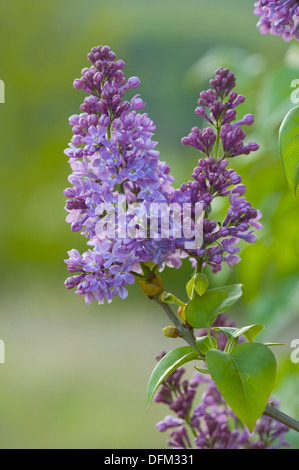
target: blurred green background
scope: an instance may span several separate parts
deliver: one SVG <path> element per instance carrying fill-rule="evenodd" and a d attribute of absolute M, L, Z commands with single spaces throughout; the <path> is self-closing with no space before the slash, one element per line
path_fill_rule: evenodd
<path fill-rule="evenodd" d="M 281 168 L 277 146 L 277 132 L 284 114 L 294 106 L 290 99 L 292 79 L 299 78 L 299 53 L 295 43 L 286 44 L 281 38 L 260 35 L 256 27 L 257 18 L 253 14 L 253 1 L 227 0 L 172 0 L 56 1 L 49 2 L 12 0 L 1 4 L 0 27 L 0 77 L 5 83 L 5 104 L 0 104 L 1 176 L 1 298 L 0 337 L 6 345 L 6 364 L 0 364 L 0 448 L 165 448 L 167 436 L 156 431 L 154 424 L 169 412 L 164 406 L 155 404 L 146 414 L 145 390 L 157 354 L 182 343 L 164 338 L 160 330 L 169 323 L 165 316 L 140 293 L 137 286 L 131 286 L 127 301 L 114 300 L 110 306 L 85 305 L 83 299 L 66 290 L 63 283 L 68 274 L 63 259 L 71 248 L 85 249 L 85 238 L 71 232 L 65 218 L 63 189 L 67 186 L 68 164 L 63 152 L 72 136 L 67 117 L 78 112 L 85 93 L 73 90 L 72 83 L 87 64 L 86 55 L 93 46 L 106 43 L 126 62 L 125 77 L 136 75 L 142 80 L 139 91 L 147 104 L 146 110 L 158 126 L 155 135 L 163 159 L 169 163 L 178 185 L 189 179 L 198 157 L 196 152 L 181 145 L 180 141 L 199 120 L 194 113 L 199 92 L 206 88 L 213 71 L 220 66 L 229 66 L 237 75 L 237 92 L 246 94 L 247 99 L 239 113 L 255 113 L 256 121 L 249 138 L 258 142 L 262 149 L 251 156 L 235 158 L 232 163 L 247 185 L 247 195 L 253 206 L 262 209 L 264 228 L 257 243 L 244 248 L 241 261 L 232 275 L 228 269 L 210 278 L 211 286 L 234 282 L 244 283 L 244 296 L 232 313 L 238 326 L 259 321 L 267 326 L 260 339 L 286 343 L 275 349 L 279 372 L 273 396 L 281 402 L 281 409 L 299 419 L 299 365 L 290 361 L 290 341 L 299 337 L 298 307 L 299 301 L 299 217 L 299 203 L 287 186 Z M 192 272 L 187 262 L 179 278 L 176 271 L 166 270 L 163 275 L 166 285 L 180 296 L 186 298 L 184 285 Z M 290 431 L 288 439 L 293 448 L 299 448 L 298 434 Z"/>

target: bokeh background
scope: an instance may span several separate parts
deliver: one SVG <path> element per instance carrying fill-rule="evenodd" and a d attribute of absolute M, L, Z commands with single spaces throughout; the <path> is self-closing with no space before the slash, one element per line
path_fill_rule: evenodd
<path fill-rule="evenodd" d="M 248 187 L 247 194 L 253 205 L 263 210 L 263 228 L 257 244 L 242 248 L 242 260 L 233 273 L 227 270 L 209 278 L 212 286 L 235 282 L 244 283 L 244 295 L 231 314 L 239 326 L 256 322 L 264 323 L 266 328 L 259 338 L 266 341 L 278 341 L 286 344 L 275 349 L 279 370 L 273 397 L 280 401 L 282 410 L 299 419 L 298 380 L 299 365 L 290 361 L 290 342 L 299 336 L 298 310 L 299 300 L 299 202 L 287 187 L 281 167 L 277 145 L 278 127 L 286 112 L 294 106 L 290 99 L 292 79 L 299 78 L 299 52 L 295 43 L 286 43 L 280 38 L 261 35 L 256 27 L 257 18 L 253 14 L 253 0 L 162 0 L 104 0 L 53 0 L 49 2 L 12 0 L 1 4 L 0 25 L 0 77 L 5 83 L 5 104 L 0 104 L 1 194 L 1 292 L 0 337 L 6 345 L 6 364 L 0 364 L 0 448 L 166 448 L 167 436 L 156 431 L 155 425 L 169 410 L 155 403 L 146 414 L 145 393 L 148 379 L 158 354 L 182 343 L 162 337 L 161 329 L 169 323 L 161 311 L 141 294 L 137 286 L 132 286 L 127 301 L 114 300 L 111 306 L 85 305 L 84 300 L 63 288 L 67 272 L 63 259 L 71 248 L 85 249 L 85 238 L 71 232 L 65 218 L 63 189 L 67 187 L 68 163 L 63 152 L 72 136 L 67 117 L 78 112 L 85 93 L 73 90 L 72 83 L 87 64 L 86 55 L 93 46 L 107 43 L 126 63 L 126 76 L 138 75 L 141 80 L 140 92 L 147 105 L 146 110 L 158 126 L 155 135 L 163 159 L 169 163 L 178 185 L 189 179 L 198 156 L 193 150 L 182 146 L 179 140 L 200 122 L 194 112 L 199 92 L 206 88 L 213 71 L 220 66 L 229 66 L 237 75 L 239 93 L 246 93 L 247 99 L 240 113 L 255 113 L 256 119 L 249 138 L 258 142 L 262 149 L 250 157 L 242 156 L 232 162 Z M 188 262 L 180 274 L 166 269 L 163 274 L 166 285 L 185 300 L 185 284 L 192 272 Z M 299 448 L 298 434 L 291 431 L 287 437 L 293 448 Z"/>

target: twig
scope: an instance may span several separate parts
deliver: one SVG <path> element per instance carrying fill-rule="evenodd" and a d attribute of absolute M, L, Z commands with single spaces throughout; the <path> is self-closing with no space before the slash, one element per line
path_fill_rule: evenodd
<path fill-rule="evenodd" d="M 193 330 L 193 328 L 188 327 L 184 326 L 173 312 L 169 305 L 163 302 L 159 301 L 159 297 L 155 297 L 154 299 L 163 309 L 167 315 L 168 317 L 175 326 L 178 331 L 180 337 L 181 337 L 191 346 L 195 348 L 198 352 L 200 357 L 204 359 L 204 357 L 197 348 L 196 341 Z"/>
<path fill-rule="evenodd" d="M 272 405 L 271 404 L 267 404 L 265 410 L 263 414 L 272 418 L 279 422 L 296 431 L 299 432 L 299 422 L 296 420 L 290 417 L 276 408 Z"/>

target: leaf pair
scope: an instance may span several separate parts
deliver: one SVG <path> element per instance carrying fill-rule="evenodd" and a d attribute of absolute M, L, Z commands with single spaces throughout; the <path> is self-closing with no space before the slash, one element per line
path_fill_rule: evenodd
<path fill-rule="evenodd" d="M 198 350 L 190 346 L 178 348 L 165 355 L 156 366 L 149 381 L 147 395 L 147 401 L 149 405 L 157 389 L 165 379 L 181 365 L 194 360 L 203 360 L 198 351 L 204 355 L 208 370 L 196 367 L 200 372 L 209 373 L 216 384 L 221 394 L 234 413 L 248 428 L 251 433 L 257 420 L 265 408 L 274 384 L 276 373 L 276 361 L 272 352 L 266 345 L 252 342 L 264 327 L 259 324 L 251 325 L 240 328 L 224 327 L 213 327 L 217 331 L 222 331 L 228 339 L 225 351 L 217 350 L 217 341 L 209 335 L 209 329 L 220 314 L 228 310 L 242 295 L 242 285 L 238 284 L 207 290 L 202 289 L 202 277 L 194 277 L 189 283 L 187 290 L 189 294 L 194 294 L 194 286 L 198 280 L 197 295 L 189 295 L 191 299 L 185 309 L 186 321 L 194 328 L 207 328 L 208 336 L 201 337 L 196 339 L 196 346 Z M 238 344 L 238 338 L 243 335 L 249 342 Z"/>
<path fill-rule="evenodd" d="M 216 349 L 209 349 L 207 337 L 198 338 L 198 345 L 207 349 L 206 358 L 209 372 L 223 397 L 237 417 L 247 426 L 252 433 L 257 420 L 264 410 L 273 388 L 276 372 L 276 363 L 274 355 L 268 347 L 260 343 L 244 343 L 236 346 L 230 354 Z M 165 379 L 179 367 L 188 362 L 200 359 L 198 352 L 192 346 L 185 346 L 169 352 L 157 364 L 150 378 L 147 391 L 147 405 L 149 406 L 156 391 Z"/>
<path fill-rule="evenodd" d="M 207 277 L 202 273 L 196 273 L 189 281 L 186 285 L 186 290 L 189 297 L 190 298 L 192 298 L 197 295 L 202 296 L 208 288 L 209 284 Z"/>
<path fill-rule="evenodd" d="M 263 330 L 264 326 L 260 324 L 255 324 L 240 328 L 226 327 L 214 327 L 213 329 L 216 331 L 221 331 L 227 336 L 228 340 L 225 348 L 225 352 L 233 349 L 238 343 L 238 338 L 243 335 L 249 342 L 253 342 L 256 336 Z"/>

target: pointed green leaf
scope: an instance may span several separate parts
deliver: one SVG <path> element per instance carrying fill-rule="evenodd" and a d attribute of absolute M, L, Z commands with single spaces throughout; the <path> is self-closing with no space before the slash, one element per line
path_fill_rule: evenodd
<path fill-rule="evenodd" d="M 276 360 L 271 350 L 261 343 L 244 343 L 239 345 L 229 354 L 218 350 L 210 349 L 207 354 L 207 364 L 211 375 L 223 397 L 237 417 L 247 426 L 250 432 L 253 431 L 256 421 L 263 412 L 273 388 L 276 372 Z"/>
<path fill-rule="evenodd" d="M 253 342 L 255 338 L 264 328 L 264 326 L 260 324 L 253 324 L 255 325 L 251 325 L 240 328 L 235 331 L 233 335 L 236 338 L 242 335 L 244 335 L 248 341 Z"/>
<path fill-rule="evenodd" d="M 208 288 L 209 284 L 209 282 L 205 274 L 201 273 L 197 273 L 194 280 L 194 287 L 197 293 L 201 296 L 205 293 Z"/>
<path fill-rule="evenodd" d="M 279 145 L 283 170 L 287 181 L 295 196 L 299 182 L 299 106 L 296 106 L 287 113 L 281 125 L 279 132 Z"/>
<path fill-rule="evenodd" d="M 196 293 L 200 296 L 204 294 L 208 288 L 209 284 L 209 282 L 205 274 L 201 273 L 197 273 L 190 279 L 186 285 L 186 290 L 189 298 L 192 298 L 193 291 L 195 290 Z"/>
<path fill-rule="evenodd" d="M 175 302 L 174 298 L 172 294 L 166 292 L 162 292 L 162 293 L 159 298 L 160 301 L 164 303 L 173 304 L 175 304 Z"/>
<path fill-rule="evenodd" d="M 206 355 L 208 351 L 208 350 L 212 348 L 217 349 L 218 343 L 217 345 L 217 340 L 213 337 L 211 335 L 210 339 L 208 336 L 204 336 L 196 338 L 196 345 L 199 351 L 204 355 Z"/>
<path fill-rule="evenodd" d="M 239 284 L 232 285 L 208 290 L 201 296 L 196 297 L 187 304 L 185 312 L 188 323 L 195 328 L 208 328 L 216 319 L 218 315 L 228 310 L 242 295 L 242 285 Z"/>
<path fill-rule="evenodd" d="M 221 331 L 226 335 L 228 339 L 232 338 L 235 331 L 237 331 L 237 328 L 231 327 L 213 327 L 213 330 L 217 331 Z"/>
<path fill-rule="evenodd" d="M 149 406 L 154 395 L 156 391 L 159 386 L 167 377 L 169 375 L 182 365 L 193 360 L 199 359 L 199 353 L 193 347 L 189 346 L 185 346 L 183 347 L 177 348 L 167 353 L 158 363 L 154 369 L 152 373 L 148 384 L 147 391 L 147 406 Z"/>
<path fill-rule="evenodd" d="M 162 292 L 159 297 L 159 301 L 164 302 L 162 303 L 174 304 L 185 307 L 185 303 L 173 295 L 173 294 L 165 292 Z"/>
<path fill-rule="evenodd" d="M 251 325 L 240 328 L 224 327 L 214 327 L 213 329 L 216 331 L 221 331 L 227 335 L 228 339 L 241 337 L 239 336 L 244 335 L 248 341 L 252 342 L 258 334 L 259 333 L 263 330 L 264 326 L 260 324 L 253 324 L 255 325 Z"/>
<path fill-rule="evenodd" d="M 194 366 L 196 370 L 202 373 L 210 375 L 210 373 L 208 369 L 198 368 L 200 367 Z"/>
<path fill-rule="evenodd" d="M 225 347 L 224 352 L 231 353 L 235 348 L 238 344 L 238 338 L 231 337 L 230 341 L 229 339 Z"/>
<path fill-rule="evenodd" d="M 189 298 L 193 297 L 192 296 L 193 289 L 194 283 L 194 276 L 187 282 L 186 286 L 186 290 Z"/>

